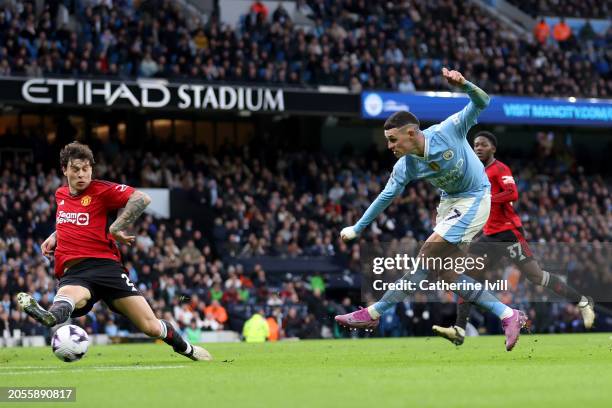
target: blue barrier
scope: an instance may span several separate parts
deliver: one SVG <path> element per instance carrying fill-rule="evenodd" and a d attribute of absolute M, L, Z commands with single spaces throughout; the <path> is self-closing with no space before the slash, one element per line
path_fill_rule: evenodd
<path fill-rule="evenodd" d="M 483 111 L 478 119 L 480 123 L 505 124 L 569 125 L 574 126 L 594 126 L 603 127 L 612 125 L 612 100 L 564 98 L 553 99 L 520 97 L 492 96 L 489 107 Z M 361 114 L 364 119 L 385 119 L 393 113 L 402 110 L 412 111 L 421 121 L 440 121 L 463 108 L 470 101 L 465 94 L 445 92 L 399 93 L 393 92 L 363 92 L 361 96 Z"/>

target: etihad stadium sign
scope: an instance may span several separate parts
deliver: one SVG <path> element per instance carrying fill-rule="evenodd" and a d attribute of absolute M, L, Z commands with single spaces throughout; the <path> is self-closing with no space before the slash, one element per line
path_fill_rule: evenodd
<path fill-rule="evenodd" d="M 105 80 L 76 78 L 38 78 L 0 77 L 0 86 L 3 91 L 0 95 L 0 104 L 7 105 L 57 107 L 73 107 L 113 109 L 137 109 L 150 110 L 215 112 L 290 113 L 320 115 L 359 116 L 359 95 L 350 93 L 324 92 L 313 89 L 305 89 L 208 83 L 196 82 L 173 82 L 163 79 L 140 79 L 132 81 Z"/>
<path fill-rule="evenodd" d="M 254 112 L 263 111 L 274 111 L 281 112 L 285 110 L 284 94 L 282 89 L 222 86 L 209 86 L 198 84 L 172 84 L 162 80 L 139 80 L 133 83 L 107 81 L 43 78 L 33 78 L 25 81 L 21 88 L 21 94 L 24 100 L 30 103 L 47 105 L 52 104 L 62 105 L 68 102 L 82 106 L 103 105 L 107 106 L 128 105 L 134 108 L 163 108 L 173 105 L 180 109 L 245 110 Z"/>

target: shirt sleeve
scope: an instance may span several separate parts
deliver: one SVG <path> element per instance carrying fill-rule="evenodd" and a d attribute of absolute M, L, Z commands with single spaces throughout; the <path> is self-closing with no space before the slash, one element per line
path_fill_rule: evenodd
<path fill-rule="evenodd" d="M 113 210 L 123 208 L 127 203 L 130 197 L 134 192 L 135 188 L 124 184 L 120 184 L 109 182 L 105 182 L 105 188 L 102 195 L 104 202 L 109 210 Z"/>
<path fill-rule="evenodd" d="M 491 196 L 491 203 L 498 203 L 513 202 L 518 200 L 518 190 L 516 186 L 515 181 L 511 172 L 509 168 L 503 168 L 496 172 L 494 177 L 501 190 L 497 193 Z"/>
<path fill-rule="evenodd" d="M 470 128 L 476 124 L 477 124 L 477 119 L 481 112 L 489 105 L 490 97 L 481 89 L 470 82 L 468 80 L 463 87 L 470 99 L 470 102 L 459 112 L 452 115 L 440 124 L 445 132 L 455 135 L 458 138 L 465 139 Z"/>
<path fill-rule="evenodd" d="M 383 211 L 389 206 L 393 199 L 402 193 L 406 185 L 410 182 L 410 178 L 407 173 L 405 161 L 406 161 L 404 157 L 397 162 L 389 179 L 384 189 L 371 204 L 360 219 L 354 226 L 356 232 L 360 233 Z"/>
<path fill-rule="evenodd" d="M 477 123 L 477 119 L 482 109 L 478 108 L 471 100 L 461 111 L 454 114 L 449 117 L 441 123 L 443 133 L 452 135 L 460 139 L 466 139 L 469 129 Z"/>

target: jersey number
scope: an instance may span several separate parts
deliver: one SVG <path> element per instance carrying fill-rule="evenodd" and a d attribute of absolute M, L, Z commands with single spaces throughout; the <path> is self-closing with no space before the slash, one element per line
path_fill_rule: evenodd
<path fill-rule="evenodd" d="M 511 258 L 515 259 L 518 258 L 519 262 L 527 258 L 523 255 L 522 248 L 522 247 L 520 243 L 515 243 L 507 247 L 508 250 Z"/>
<path fill-rule="evenodd" d="M 453 211 L 454 215 L 452 215 L 446 218 L 446 221 L 450 221 L 450 220 L 458 218 L 462 215 L 460 211 L 456 209 L 453 209 Z"/>
<path fill-rule="evenodd" d="M 135 287 L 134 283 L 131 282 L 128 276 L 125 273 L 120 276 L 123 278 L 124 278 L 128 287 L 131 287 L 132 292 L 133 291 L 137 291 L 137 289 Z"/>

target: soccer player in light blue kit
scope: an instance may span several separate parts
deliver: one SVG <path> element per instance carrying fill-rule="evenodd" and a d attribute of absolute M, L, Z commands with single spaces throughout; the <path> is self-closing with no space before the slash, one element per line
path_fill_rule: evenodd
<path fill-rule="evenodd" d="M 434 231 L 421 248 L 419 256 L 426 258 L 455 258 L 465 256 L 458 244 L 467 243 L 485 226 L 490 210 L 490 184 L 482 164 L 470 146 L 466 137 L 469 130 L 476 122 L 481 111 L 488 106 L 490 98 L 485 92 L 464 78 L 461 73 L 443 68 L 442 73 L 450 85 L 459 87 L 467 93 L 471 100 L 465 108 L 438 124 L 421 131 L 418 119 L 410 112 L 397 112 L 388 118 L 384 126 L 388 147 L 398 159 L 386 186 L 357 223 L 341 230 L 341 238 L 346 241 L 354 239 L 399 195 L 411 180 L 424 179 L 442 191 Z M 439 271 L 446 281 L 453 281 L 460 284 L 456 293 L 466 300 L 477 304 L 495 314 L 501 319 L 506 338 L 506 350 L 512 350 L 527 319 L 524 313 L 504 305 L 488 290 L 469 289 L 476 282 L 468 276 L 450 271 Z M 383 295 L 382 299 L 369 307 L 352 313 L 336 316 L 336 321 L 341 325 L 356 328 L 374 329 L 378 324 L 380 315 L 407 296 L 406 291 L 390 290 Z M 427 277 L 427 271 L 422 268 L 406 275 L 403 279 L 419 282 Z"/>

